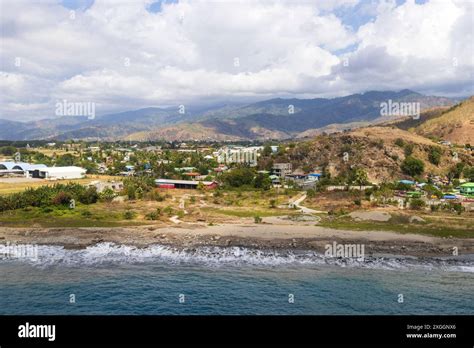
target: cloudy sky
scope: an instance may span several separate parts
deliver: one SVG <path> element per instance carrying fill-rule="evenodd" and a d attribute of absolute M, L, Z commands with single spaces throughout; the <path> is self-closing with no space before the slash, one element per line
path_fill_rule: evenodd
<path fill-rule="evenodd" d="M 261 100 L 276 97 L 332 97 L 373 90 L 397 90 L 408 88 L 427 94 L 451 96 L 474 95 L 473 2 L 469 0 L 408 1 L 374 0 L 265 1 L 129 0 L 0 0 L 1 23 L 0 118 L 15 120 L 29 120 L 54 116 L 55 104 L 61 100 L 96 103 L 96 113 L 101 114 L 150 106 L 190 105 Z"/>

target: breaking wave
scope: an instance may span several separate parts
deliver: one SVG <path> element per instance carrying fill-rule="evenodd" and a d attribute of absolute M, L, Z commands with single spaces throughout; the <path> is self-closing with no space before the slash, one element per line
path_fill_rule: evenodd
<path fill-rule="evenodd" d="M 270 249 L 266 250 L 237 247 L 216 247 L 206 246 L 184 249 L 161 245 L 153 245 L 143 248 L 126 245 L 118 245 L 111 243 L 102 243 L 79 250 L 68 250 L 60 246 L 34 245 L 19 245 L 15 247 L 0 245 L 0 262 L 26 262 L 34 265 L 43 266 L 63 265 L 70 266 L 120 264 L 129 263 L 164 262 L 177 264 L 184 263 L 199 263 L 217 267 L 224 265 L 255 265 L 259 266 L 298 265 L 330 265 L 342 267 L 354 267 L 393 270 L 402 270 L 419 269 L 428 271 L 437 270 L 474 273 L 474 259 L 470 257 L 459 259 L 385 257 L 366 257 L 362 260 L 350 258 L 328 258 L 321 254 L 311 251 L 277 250 Z"/>

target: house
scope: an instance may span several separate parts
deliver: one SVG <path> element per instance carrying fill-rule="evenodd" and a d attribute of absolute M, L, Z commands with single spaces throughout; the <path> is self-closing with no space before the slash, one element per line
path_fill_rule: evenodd
<path fill-rule="evenodd" d="M 303 181 L 307 179 L 308 177 L 308 175 L 300 168 L 298 168 L 291 173 L 286 175 L 287 178 L 291 180 L 298 181 Z"/>
<path fill-rule="evenodd" d="M 308 176 L 308 181 L 319 181 L 322 175 L 321 173 L 309 173 Z"/>
<path fill-rule="evenodd" d="M 80 167 L 74 166 L 67 166 L 63 167 L 49 167 L 37 169 L 34 172 L 33 177 L 35 177 L 53 180 L 64 179 L 79 179 L 84 177 L 86 173 L 86 169 Z"/>
<path fill-rule="evenodd" d="M 198 168 L 192 167 L 177 167 L 173 169 L 177 172 L 192 172 L 196 170 Z"/>
<path fill-rule="evenodd" d="M 197 172 L 187 172 L 182 175 L 192 178 L 194 178 L 200 176 L 201 174 Z"/>
<path fill-rule="evenodd" d="M 143 147 L 143 151 L 148 152 L 154 152 L 161 153 L 161 146 L 149 146 L 144 148 Z"/>
<path fill-rule="evenodd" d="M 276 175 L 270 175 L 269 177 L 273 185 L 279 185 L 280 183 L 280 177 Z"/>
<path fill-rule="evenodd" d="M 469 196 L 474 195 L 474 182 L 469 182 L 461 185 L 460 186 L 460 194 L 464 196 Z"/>
<path fill-rule="evenodd" d="M 214 189 L 218 186 L 217 182 L 211 181 L 204 181 L 186 180 L 164 179 L 158 179 L 154 181 L 158 188 L 175 189 L 197 189 L 201 182 L 205 189 Z"/>
<path fill-rule="evenodd" d="M 103 174 L 107 172 L 108 168 L 106 164 L 105 163 L 101 163 L 100 165 L 99 163 L 97 170 L 99 174 Z"/>
<path fill-rule="evenodd" d="M 277 177 L 283 178 L 291 174 L 292 172 L 292 167 L 291 163 L 275 163 L 272 168 L 272 170 L 273 174 L 279 176 Z"/>
<path fill-rule="evenodd" d="M 407 185 L 413 185 L 417 184 L 413 181 L 409 180 L 402 179 L 404 180 L 399 180 L 399 183 Z"/>

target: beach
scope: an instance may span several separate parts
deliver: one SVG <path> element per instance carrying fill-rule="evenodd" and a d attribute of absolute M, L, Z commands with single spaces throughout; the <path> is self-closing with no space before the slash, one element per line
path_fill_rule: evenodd
<path fill-rule="evenodd" d="M 119 245 L 129 245 L 139 247 L 145 247 L 156 244 L 180 248 L 193 248 L 203 246 L 215 246 L 224 247 L 235 246 L 259 249 L 286 249 L 311 250 L 320 253 L 324 253 L 326 245 L 334 243 L 345 244 L 363 244 L 367 255 L 387 254 L 420 257 L 452 257 L 454 249 L 460 254 L 474 254 L 474 239 L 436 237 L 413 233 L 400 233 L 385 231 L 363 231 L 341 230 L 305 224 L 288 225 L 284 224 L 256 224 L 244 222 L 240 224 L 222 224 L 210 226 L 199 224 L 181 224 L 174 226 L 145 226 L 123 227 L 53 228 L 22 228 L 0 227 L 0 243 L 49 245 L 62 246 L 66 249 L 81 249 L 101 243 L 111 243 Z"/>

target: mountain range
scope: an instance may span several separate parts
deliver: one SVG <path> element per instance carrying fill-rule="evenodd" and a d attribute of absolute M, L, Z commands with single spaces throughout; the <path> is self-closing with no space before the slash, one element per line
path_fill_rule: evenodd
<path fill-rule="evenodd" d="M 179 107 L 163 108 L 150 107 L 136 110 L 99 116 L 91 120 L 84 116 L 65 116 L 26 123 L 0 119 L 0 139 L 7 140 L 53 139 L 60 140 L 76 139 L 93 140 L 169 140 L 232 140 L 283 139 L 310 136 L 316 133 L 354 128 L 387 121 L 387 117 L 380 117 L 380 104 L 384 102 L 418 102 L 422 111 L 439 107 L 453 107 L 459 100 L 444 97 L 428 96 L 406 89 L 397 92 L 391 91 L 373 91 L 328 99 L 323 98 L 307 99 L 272 99 L 246 104 L 238 104 L 216 105 L 205 108 L 191 108 L 182 113 Z"/>

